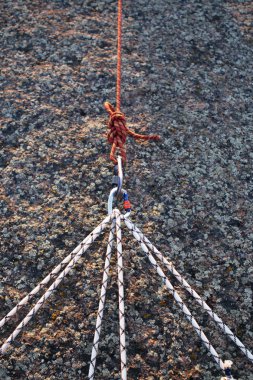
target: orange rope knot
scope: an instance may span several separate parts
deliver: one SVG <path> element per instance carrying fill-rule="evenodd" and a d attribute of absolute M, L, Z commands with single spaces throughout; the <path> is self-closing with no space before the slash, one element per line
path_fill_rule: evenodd
<path fill-rule="evenodd" d="M 114 107 L 108 102 L 104 103 L 105 108 L 109 114 L 110 117 L 108 125 L 109 130 L 107 136 L 108 141 L 112 146 L 110 154 L 110 159 L 117 165 L 117 160 L 115 156 L 117 148 L 119 149 L 122 160 L 124 164 L 126 161 L 126 151 L 125 146 L 126 139 L 128 134 L 136 139 L 151 140 L 159 140 L 161 136 L 157 135 L 144 135 L 138 134 L 130 130 L 126 126 L 126 119 L 123 113 L 119 111 L 115 111 Z"/>

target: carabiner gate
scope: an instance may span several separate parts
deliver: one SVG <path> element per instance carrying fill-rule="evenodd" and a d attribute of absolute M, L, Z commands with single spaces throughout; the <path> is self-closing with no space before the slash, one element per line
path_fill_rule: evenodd
<path fill-rule="evenodd" d="M 113 184 L 117 184 L 117 187 L 114 187 L 110 192 L 108 199 L 108 215 L 112 214 L 114 198 L 118 199 L 120 195 L 122 195 L 124 202 L 124 208 L 126 212 L 125 216 L 126 215 L 129 215 L 131 211 L 131 206 L 129 201 L 127 192 L 122 188 L 123 181 L 123 177 L 122 160 L 121 156 L 117 157 L 118 164 L 115 166 L 114 171 Z"/>
<path fill-rule="evenodd" d="M 111 190 L 111 191 L 108 198 L 108 215 L 111 215 L 113 211 L 113 208 L 114 196 L 117 194 L 118 188 L 116 187 Z M 121 189 L 121 193 L 123 197 L 124 203 L 124 208 L 126 212 L 125 216 L 127 216 L 129 215 L 131 211 L 131 207 L 130 203 L 128 199 L 128 195 L 126 191 L 122 188 Z"/>

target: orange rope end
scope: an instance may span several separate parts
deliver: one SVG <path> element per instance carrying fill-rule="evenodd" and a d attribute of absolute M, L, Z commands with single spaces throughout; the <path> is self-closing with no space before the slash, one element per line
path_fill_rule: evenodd
<path fill-rule="evenodd" d="M 109 114 L 110 115 L 115 112 L 115 110 L 113 106 L 110 104 L 112 103 L 106 102 L 104 103 L 104 107 Z"/>

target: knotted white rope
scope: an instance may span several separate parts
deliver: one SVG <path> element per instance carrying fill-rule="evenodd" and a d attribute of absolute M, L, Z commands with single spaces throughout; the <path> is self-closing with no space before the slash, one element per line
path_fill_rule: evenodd
<path fill-rule="evenodd" d="M 98 352 L 98 347 L 99 343 L 102 324 L 103 315 L 105 306 L 106 296 L 107 287 L 109 274 L 110 264 L 112 252 L 112 247 L 114 238 L 115 228 L 115 219 L 113 219 L 109 236 L 107 248 L 105 261 L 104 268 L 103 277 L 100 295 L 99 304 L 96 323 L 95 331 L 92 349 L 91 359 L 89 369 L 88 379 L 93 380 L 94 378 L 96 364 L 96 360 Z"/>
<path fill-rule="evenodd" d="M 116 218 L 116 225 L 117 247 L 117 257 L 118 277 L 118 281 L 119 303 L 119 319 L 120 331 L 119 329 L 120 337 L 120 344 L 121 366 L 121 380 L 127 380 L 127 370 L 126 361 L 127 363 L 126 354 L 126 348 L 125 325 L 125 318 L 124 295 L 124 289 L 123 266 L 122 244 L 121 229 L 121 217 L 120 213 L 117 209 L 115 212 Z"/>
<path fill-rule="evenodd" d="M 148 249 L 139 233 L 134 227 L 132 223 L 130 225 L 130 220 L 126 219 L 125 222 L 127 226 L 133 235 L 140 244 L 142 249 L 148 258 L 151 264 L 162 279 L 163 282 L 176 301 L 188 320 L 189 320 L 196 332 L 198 334 L 202 341 L 209 351 L 222 370 L 224 371 L 224 364 L 219 355 L 210 342 L 196 320 L 193 316 L 188 308 L 183 301 L 180 296 L 175 289 L 160 267 L 155 259 Z"/>
<path fill-rule="evenodd" d="M 17 327 L 14 331 L 7 339 L 2 346 L 0 350 L 0 353 L 4 353 L 17 336 L 24 328 L 27 324 L 37 312 L 47 299 L 56 289 L 63 279 L 71 270 L 83 254 L 96 239 L 102 232 L 107 224 L 111 220 L 111 216 L 108 216 L 103 222 L 96 227 L 93 231 L 77 248 L 80 247 L 79 251 L 75 254 L 66 267 L 60 274 L 53 283 L 39 300 L 31 310 Z M 16 311 L 19 309 L 17 307 Z M 28 298 L 26 302 L 28 302 Z"/>
<path fill-rule="evenodd" d="M 241 350 L 245 354 L 249 360 L 253 362 L 253 355 L 244 345 L 233 333 L 231 330 L 222 320 L 208 305 L 198 294 L 190 285 L 179 273 L 175 268 L 172 263 L 169 262 L 162 254 L 150 241 L 140 230 L 140 229 L 133 224 L 128 218 L 124 218 L 127 225 L 129 229 L 134 231 L 139 234 L 142 242 L 146 244 L 149 249 L 164 263 L 167 268 L 176 278 L 182 285 L 194 298 L 198 303 L 209 315 L 217 324 L 222 330 Z"/>

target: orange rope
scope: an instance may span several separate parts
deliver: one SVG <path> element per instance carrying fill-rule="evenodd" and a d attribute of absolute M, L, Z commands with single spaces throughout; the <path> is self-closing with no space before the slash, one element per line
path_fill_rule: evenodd
<path fill-rule="evenodd" d="M 126 119 L 124 115 L 120 110 L 121 106 L 121 66 L 122 58 L 121 60 L 122 40 L 122 0 L 118 0 L 118 16 L 117 49 L 117 68 L 116 91 L 116 111 L 114 108 L 109 102 L 105 102 L 104 106 L 109 114 L 108 131 L 107 137 L 108 141 L 112 146 L 110 154 L 110 159 L 117 165 L 117 160 L 115 156 L 118 148 L 123 161 L 121 162 L 126 163 L 126 154 L 125 143 L 128 134 L 136 139 L 151 140 L 158 140 L 161 138 L 157 135 L 141 135 L 129 130 L 126 126 Z"/>
<path fill-rule="evenodd" d="M 122 36 L 122 0 L 118 0 L 118 25 L 117 44 L 117 71 L 116 90 L 116 110 L 120 112 L 121 94 L 121 60 L 122 62 L 121 56 Z"/>
<path fill-rule="evenodd" d="M 112 144 L 110 155 L 110 159 L 117 165 L 117 160 L 115 156 L 117 148 L 119 149 L 122 158 L 122 162 L 125 163 L 126 161 L 126 152 L 125 145 L 127 134 L 136 139 L 151 140 L 158 140 L 161 138 L 157 135 L 144 135 L 138 134 L 130 130 L 126 126 L 126 120 L 124 114 L 114 109 L 114 107 L 108 102 L 104 103 L 105 108 L 109 114 L 110 117 L 108 125 L 109 130 L 107 136 L 108 142 Z"/>

